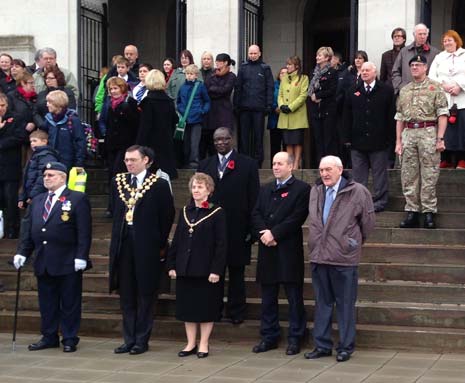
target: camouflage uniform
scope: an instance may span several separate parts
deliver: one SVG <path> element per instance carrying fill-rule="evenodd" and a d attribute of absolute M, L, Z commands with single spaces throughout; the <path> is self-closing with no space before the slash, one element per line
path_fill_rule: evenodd
<path fill-rule="evenodd" d="M 403 193 L 406 200 L 405 211 L 419 212 L 428 213 L 426 212 L 437 213 L 437 207 L 436 186 L 439 176 L 440 153 L 436 151 L 437 135 L 437 126 L 417 128 L 409 128 L 405 126 L 402 132 L 402 143 L 403 147 L 401 161 L 401 178 Z M 413 81 L 401 89 L 397 102 L 397 112 L 394 118 L 399 121 L 410 122 L 436 122 L 439 116 L 449 114 L 447 100 L 445 94 L 441 88 L 439 83 L 426 77 L 424 81 L 417 83 Z"/>

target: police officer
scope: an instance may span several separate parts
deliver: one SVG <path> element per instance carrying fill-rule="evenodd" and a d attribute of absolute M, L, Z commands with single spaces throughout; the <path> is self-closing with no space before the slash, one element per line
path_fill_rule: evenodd
<path fill-rule="evenodd" d="M 439 177 L 440 152 L 445 151 L 444 136 L 447 125 L 448 107 L 446 97 L 439 83 L 427 78 L 427 59 L 422 55 L 415 55 L 409 62 L 410 70 L 414 80 L 401 89 L 397 103 L 396 124 L 396 153 L 400 156 L 401 164 L 401 178 L 403 193 L 406 200 L 405 210 L 407 214 L 406 219 L 400 223 L 400 228 L 411 228 L 419 226 L 419 212 L 425 213 L 424 228 L 435 229 L 434 215 L 437 211 L 436 185 Z"/>
<path fill-rule="evenodd" d="M 42 338 L 36 343 L 30 344 L 28 350 L 35 351 L 50 348 L 55 348 L 59 346 L 58 328 L 61 327 L 63 352 L 74 352 L 79 341 L 77 334 L 80 326 L 81 314 L 82 280 L 82 272 L 91 267 L 89 256 L 92 230 L 91 221 L 91 209 L 87 196 L 83 193 L 70 190 L 66 187 L 67 170 L 64 164 L 57 162 L 50 162 L 45 166 L 43 174 L 44 185 L 48 191 L 33 198 L 29 216 L 23 220 L 21 227 L 21 239 L 13 262 L 17 269 L 23 266 L 26 260 L 35 251 L 34 269 L 37 279 L 39 302 L 41 318 L 41 328 Z"/>

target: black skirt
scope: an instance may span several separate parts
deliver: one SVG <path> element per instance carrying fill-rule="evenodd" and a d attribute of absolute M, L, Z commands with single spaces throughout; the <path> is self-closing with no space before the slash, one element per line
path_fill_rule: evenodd
<path fill-rule="evenodd" d="M 304 141 L 304 129 L 282 129 L 282 137 L 284 145 L 302 145 Z"/>
<path fill-rule="evenodd" d="M 222 283 L 210 283 L 207 277 L 201 277 L 197 278 L 191 277 L 176 277 L 176 319 L 185 322 L 193 322 L 197 323 L 218 321 L 221 317 L 221 311 L 223 295 Z"/>
<path fill-rule="evenodd" d="M 446 150 L 451 151 L 465 151 L 465 109 L 458 109 L 457 119 L 455 124 L 448 123 L 445 135 L 445 142 Z"/>

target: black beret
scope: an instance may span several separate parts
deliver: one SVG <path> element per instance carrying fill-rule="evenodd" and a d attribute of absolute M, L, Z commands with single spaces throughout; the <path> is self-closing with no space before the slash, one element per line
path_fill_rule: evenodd
<path fill-rule="evenodd" d="M 46 164 L 43 169 L 43 173 L 47 170 L 53 170 L 60 171 L 66 174 L 67 174 L 67 168 L 63 163 L 57 162 L 50 162 Z"/>
<path fill-rule="evenodd" d="M 427 60 L 425 56 L 421 55 L 416 55 L 409 60 L 409 65 L 414 62 L 420 63 L 427 64 Z"/>

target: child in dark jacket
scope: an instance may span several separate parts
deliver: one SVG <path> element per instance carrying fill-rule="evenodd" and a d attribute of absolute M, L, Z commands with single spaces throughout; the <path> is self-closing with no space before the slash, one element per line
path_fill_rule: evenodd
<path fill-rule="evenodd" d="M 200 71 L 196 65 L 192 64 L 187 66 L 185 70 L 186 80 L 179 90 L 177 98 L 177 110 L 182 117 L 184 115 L 191 95 L 193 91 L 195 84 L 199 84 L 186 120 L 186 126 L 184 134 L 184 156 L 187 168 L 197 169 L 199 160 L 199 145 L 201 136 L 203 119 L 210 109 L 210 99 L 205 85 L 197 79 Z"/>
<path fill-rule="evenodd" d="M 47 191 L 43 182 L 43 169 L 47 163 L 52 162 L 59 161 L 57 152 L 48 145 L 48 135 L 45 131 L 37 130 L 31 133 L 29 137 L 30 145 L 33 153 L 30 159 L 24 168 L 23 182 L 23 186 L 18 199 L 18 208 L 25 208 L 35 196 Z"/>

